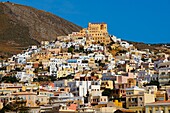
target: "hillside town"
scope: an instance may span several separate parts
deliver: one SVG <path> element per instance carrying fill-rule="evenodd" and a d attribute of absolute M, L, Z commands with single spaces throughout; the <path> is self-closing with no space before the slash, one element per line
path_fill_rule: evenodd
<path fill-rule="evenodd" d="M 40 45 L 32 45 L 21 53 L 15 55 L 5 60 L 0 60 L 0 109 L 9 113 L 17 112 L 21 111 L 31 113 L 170 113 L 170 55 L 162 52 L 154 52 L 148 49 L 139 50 L 132 44 L 108 33 L 107 24 L 105 23 L 89 23 L 87 28 L 82 29 L 78 32 L 73 32 L 66 36 L 58 36 L 57 39 L 51 42 L 47 41 L 42 41 Z"/>

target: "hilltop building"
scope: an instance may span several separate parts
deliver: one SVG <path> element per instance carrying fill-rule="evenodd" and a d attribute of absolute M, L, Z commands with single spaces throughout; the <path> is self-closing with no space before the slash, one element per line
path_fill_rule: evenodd
<path fill-rule="evenodd" d="M 86 39 L 92 41 L 96 43 L 100 43 L 109 44 L 111 42 L 110 38 L 108 34 L 107 28 L 107 24 L 105 23 L 89 23 L 88 26 L 88 28 L 83 28 L 85 29 L 80 30 L 80 32 L 74 32 L 71 34 L 70 35 L 70 36 L 79 37 L 89 37 Z"/>

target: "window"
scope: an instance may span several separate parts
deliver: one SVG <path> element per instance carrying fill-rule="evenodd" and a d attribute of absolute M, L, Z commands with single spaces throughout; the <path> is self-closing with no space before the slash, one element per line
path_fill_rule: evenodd
<path fill-rule="evenodd" d="M 131 100 L 129 97 L 128 101 L 130 102 Z"/>
<path fill-rule="evenodd" d="M 60 91 L 64 91 L 64 89 L 60 89 Z"/>
<path fill-rule="evenodd" d="M 135 98 L 132 98 L 132 101 L 135 101 Z"/>
<path fill-rule="evenodd" d="M 165 75 L 165 72 L 162 72 L 161 75 Z"/>
<path fill-rule="evenodd" d="M 138 98 L 141 100 L 139 101 L 142 101 L 142 97 Z"/>

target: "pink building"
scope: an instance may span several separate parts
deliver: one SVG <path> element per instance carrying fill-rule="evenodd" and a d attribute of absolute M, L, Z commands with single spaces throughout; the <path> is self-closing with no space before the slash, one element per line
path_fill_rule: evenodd
<path fill-rule="evenodd" d="M 77 106 L 79 105 L 76 104 L 70 104 L 70 107 L 69 105 L 68 109 L 76 111 L 77 110 Z"/>
<path fill-rule="evenodd" d="M 127 73 L 120 75 L 116 75 L 116 79 L 115 83 L 127 83 L 127 80 L 130 78 L 135 78 L 135 75 L 132 73 Z"/>

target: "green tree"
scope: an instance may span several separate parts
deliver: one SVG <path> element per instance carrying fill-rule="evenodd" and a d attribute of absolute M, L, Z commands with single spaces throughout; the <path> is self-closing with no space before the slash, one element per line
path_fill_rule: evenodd
<path fill-rule="evenodd" d="M 50 76 L 50 80 L 52 81 L 56 81 L 56 79 L 57 81 L 56 76 Z"/>
<path fill-rule="evenodd" d="M 2 78 L 0 82 L 11 83 L 16 83 L 20 81 L 14 76 L 5 76 L 3 77 Z"/>
<path fill-rule="evenodd" d="M 102 96 L 108 96 L 109 97 L 111 93 L 112 90 L 107 88 L 108 89 L 106 89 L 102 92 Z"/>
<path fill-rule="evenodd" d="M 73 79 L 75 77 L 71 75 L 69 75 L 65 77 L 68 79 Z"/>
<path fill-rule="evenodd" d="M 68 49 L 68 53 L 73 53 L 74 49 L 73 47 L 69 47 Z"/>
<path fill-rule="evenodd" d="M 105 63 L 99 63 L 99 66 L 104 67 L 105 65 Z"/>
<path fill-rule="evenodd" d="M 160 84 L 158 80 L 151 80 L 150 83 L 145 84 L 144 86 L 156 85 L 159 90 Z"/>

